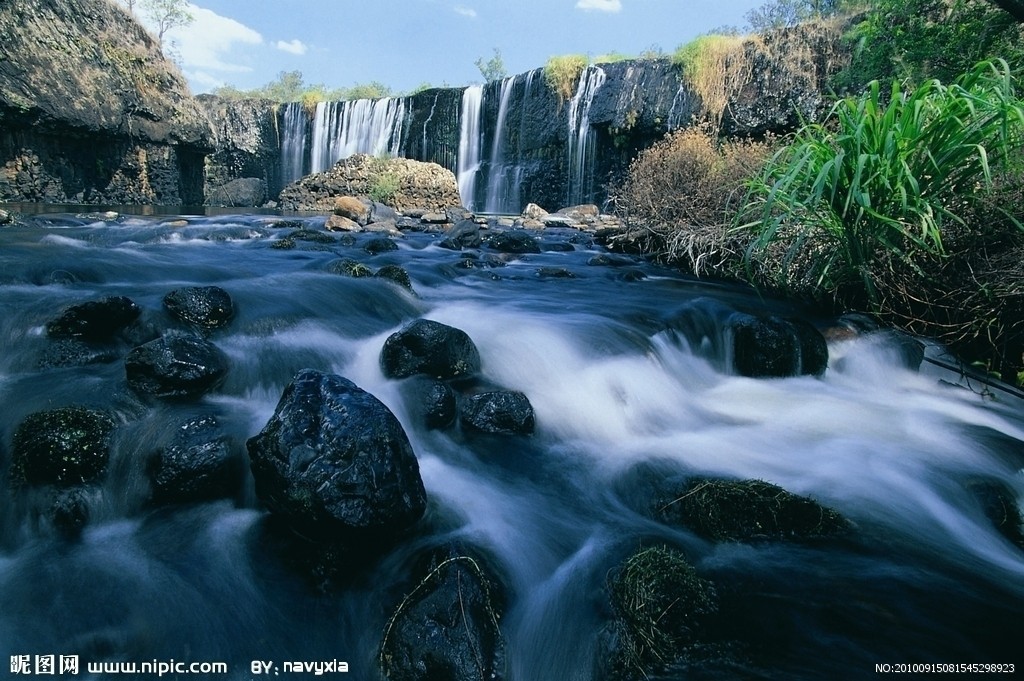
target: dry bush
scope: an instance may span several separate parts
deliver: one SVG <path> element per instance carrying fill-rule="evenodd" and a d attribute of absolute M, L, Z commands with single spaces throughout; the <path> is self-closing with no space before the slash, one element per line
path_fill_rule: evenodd
<path fill-rule="evenodd" d="M 771 150 L 771 141 L 733 140 L 720 142 L 706 125 L 677 130 L 641 153 L 631 164 L 625 181 L 614 197 L 618 212 L 623 213 L 630 231 L 646 240 L 651 251 L 698 274 L 728 274 L 740 267 L 745 246 L 730 229 L 736 205 L 742 202 L 746 181 L 760 171 Z"/>

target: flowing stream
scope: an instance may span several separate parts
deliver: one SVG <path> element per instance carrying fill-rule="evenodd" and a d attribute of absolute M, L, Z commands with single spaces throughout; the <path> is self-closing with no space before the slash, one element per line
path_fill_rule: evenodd
<path fill-rule="evenodd" d="M 285 250 L 272 247 L 287 234 L 270 216 L 122 217 L 113 222 L 64 214 L 29 218 L 30 225 L 0 229 L 0 486 L 0 662 L 12 655 L 78 655 L 85 661 L 224 661 L 231 679 L 250 679 L 252 660 L 346 660 L 350 679 L 375 679 L 382 630 L 413 579 L 410 566 L 425 547 L 455 541 L 490 555 L 509 596 L 501 627 L 507 646 L 507 678 L 523 681 L 587 680 L 602 677 L 601 641 L 610 617 L 606 583 L 617 564 L 639 548 L 664 543 L 681 550 L 700 575 L 716 583 L 730 639 L 748 653 L 745 677 L 735 670 L 695 678 L 868 679 L 880 663 L 1018 663 L 1024 599 L 1024 553 L 997 531 L 968 484 L 976 480 L 1000 484 L 1019 501 L 1024 493 L 1024 405 L 1011 394 L 982 395 L 903 368 L 894 349 L 870 335 L 830 341 L 830 365 L 824 376 L 761 380 L 735 376 L 721 347 L 722 319 L 732 310 L 793 315 L 801 311 L 733 287 L 700 281 L 619 256 L 609 261 L 586 234 L 551 229 L 540 236 L 544 252 L 510 258 L 445 251 L 436 235 L 409 232 L 394 251 L 371 255 L 363 248 L 372 235 Z M 291 376 L 306 367 L 343 375 L 387 404 L 403 424 L 418 459 L 430 505 L 420 528 L 340 592 L 316 590 L 287 560 L 287 551 L 270 540 L 247 472 L 234 499 L 182 506 L 153 506 L 146 460 L 184 418 L 215 415 L 237 458 L 245 462 L 245 441 L 264 427 Z M 202 399 L 175 402 L 139 398 L 126 385 L 123 359 L 68 368 L 39 368 L 49 342 L 43 326 L 69 305 L 112 295 L 130 296 L 156 328 L 174 328 L 160 301 L 170 290 L 192 285 L 218 285 L 230 293 L 238 310 L 231 325 L 209 337 L 231 360 L 225 383 Z M 378 358 L 386 337 L 419 316 L 466 330 L 480 350 L 486 380 L 526 394 L 537 412 L 533 436 L 466 438 L 455 429 L 427 430 L 415 420 L 397 381 L 383 377 Z M 765 480 L 837 510 L 854 525 L 849 537 L 829 542 L 713 542 L 658 521 L 650 514 L 652 480 L 690 476 Z M 12 490 L 8 485 L 12 434 L 28 414 L 73 404 L 107 410 L 117 421 L 108 473 L 88 494 L 89 522 L 79 539 L 62 539 L 46 521 L 47 490 Z M 400 265 L 410 273 L 415 294 L 382 279 L 344 277 L 326 268 L 342 256 L 371 266 Z M 322 227 L 324 217 L 300 217 L 306 228 Z"/>

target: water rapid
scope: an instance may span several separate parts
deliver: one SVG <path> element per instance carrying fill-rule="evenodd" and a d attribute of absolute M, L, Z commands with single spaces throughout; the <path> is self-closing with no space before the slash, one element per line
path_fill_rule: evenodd
<path fill-rule="evenodd" d="M 741 645 L 749 664 L 698 678 L 871 678 L 878 663 L 1006 663 L 1019 653 L 1020 613 L 1024 611 L 1024 552 L 999 533 L 971 488 L 973 480 L 1001 485 L 1018 501 L 1024 496 L 1024 405 L 1010 394 L 992 399 L 905 368 L 893 348 L 870 336 L 830 340 L 830 365 L 824 376 L 761 380 L 736 376 L 722 347 L 722 320 L 734 311 L 801 315 L 799 308 L 720 284 L 699 281 L 637 261 L 608 260 L 588 235 L 554 229 L 538 235 L 543 252 L 514 258 L 441 249 L 436 235 L 412 233 L 395 240 L 399 249 L 369 254 L 368 235 L 276 248 L 293 227 L 320 228 L 324 217 L 301 217 L 289 226 L 270 216 L 161 218 L 43 215 L 0 231 L 0 434 L 0 660 L 12 655 L 80 655 L 84 661 L 166 659 L 227 662 L 230 679 L 250 679 L 252 660 L 346 660 L 352 679 L 376 679 L 381 632 L 413 578 L 411 567 L 424 548 L 455 541 L 489 555 L 509 594 L 501 629 L 507 645 L 507 678 L 528 681 L 602 678 L 601 641 L 610 617 L 606 584 L 616 565 L 640 547 L 666 543 L 682 551 L 701 576 L 716 583 L 721 600 L 724 637 Z M 325 593 L 311 585 L 270 532 L 245 468 L 234 497 L 206 503 L 153 504 L 147 459 L 189 416 L 214 416 L 234 457 L 246 462 L 245 441 L 264 427 L 291 376 L 306 367 L 343 375 L 384 402 L 403 424 L 418 459 L 430 506 L 420 527 L 342 589 Z M 142 308 L 144 324 L 161 331 L 176 327 L 160 302 L 173 288 L 216 284 L 232 295 L 237 314 L 229 326 L 209 335 L 231 362 L 224 384 L 202 399 L 179 401 L 144 399 L 127 387 L 123 358 L 60 368 L 39 361 L 50 348 L 44 325 L 68 305 L 112 295 L 128 296 Z M 386 337 L 419 316 L 462 328 L 478 346 L 486 381 L 527 394 L 537 413 L 533 436 L 466 437 L 455 429 L 427 430 L 395 381 L 383 377 L 378 358 Z M 652 490 L 663 480 L 689 476 L 764 480 L 827 505 L 851 521 L 850 536 L 828 542 L 715 542 L 651 516 Z M 10 487 L 12 434 L 29 413 L 73 405 L 103 409 L 116 420 L 108 474 L 86 492 L 90 521 L 79 539 L 65 539 L 47 522 L 48 490 Z M 407 269 L 414 293 L 383 279 L 342 277 L 327 267 L 340 258 Z M 479 102 L 467 93 L 465 110 L 471 119 Z"/>

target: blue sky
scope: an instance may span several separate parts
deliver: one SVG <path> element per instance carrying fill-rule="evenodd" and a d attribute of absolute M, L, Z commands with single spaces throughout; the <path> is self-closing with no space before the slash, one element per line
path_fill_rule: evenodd
<path fill-rule="evenodd" d="M 670 53 L 680 44 L 723 25 L 743 26 L 747 12 L 765 0 L 277 0 L 272 2 L 245 0 L 200 0 L 190 6 L 196 22 L 167 34 L 195 94 L 226 83 L 246 90 L 265 84 L 282 71 L 301 70 L 307 83 L 321 83 L 333 88 L 379 80 L 400 93 L 423 84 L 459 86 L 482 80 L 474 61 L 491 57 L 495 48 L 499 49 L 509 75 L 542 66 L 549 56 L 574 53 L 596 56 L 614 51 L 635 55 L 654 46 Z"/>

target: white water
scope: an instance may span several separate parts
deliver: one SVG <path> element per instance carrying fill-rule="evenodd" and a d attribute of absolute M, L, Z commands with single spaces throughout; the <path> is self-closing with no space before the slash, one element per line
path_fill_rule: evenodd
<path fill-rule="evenodd" d="M 569 166 L 568 179 L 567 205 L 577 205 L 588 201 L 592 198 L 593 190 L 594 139 L 590 123 L 590 111 L 595 95 L 606 80 L 606 72 L 598 66 L 588 66 L 581 75 L 576 92 L 570 103 L 568 137 L 568 162 Z"/>
<path fill-rule="evenodd" d="M 459 190 L 463 205 L 471 210 L 475 210 L 474 199 L 476 178 L 480 165 L 482 138 L 481 118 L 483 95 L 483 85 L 468 86 L 463 94 L 462 106 L 460 116 L 460 137 L 457 168 L 456 172 Z"/>
<path fill-rule="evenodd" d="M 283 123 L 281 137 L 282 173 L 282 184 L 286 185 L 298 180 L 304 175 L 304 165 L 307 134 L 307 115 L 301 102 L 293 102 L 284 105 Z"/>
<path fill-rule="evenodd" d="M 491 213 L 507 213 L 518 212 L 520 205 L 520 199 L 518 191 L 521 170 L 515 162 L 514 156 L 510 158 L 507 148 L 507 136 L 506 132 L 509 104 L 518 75 L 501 80 L 499 106 L 488 166 L 488 184 L 484 211 Z"/>
<path fill-rule="evenodd" d="M 401 98 L 366 99 L 338 102 L 321 102 L 317 104 L 314 117 L 311 150 L 311 172 L 323 172 L 339 160 L 360 153 L 375 155 L 397 155 L 401 147 L 401 135 L 405 112 L 405 100 Z"/>

